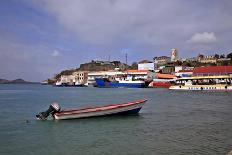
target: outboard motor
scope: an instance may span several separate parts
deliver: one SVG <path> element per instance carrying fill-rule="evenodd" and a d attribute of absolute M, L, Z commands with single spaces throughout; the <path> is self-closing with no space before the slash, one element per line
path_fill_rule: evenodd
<path fill-rule="evenodd" d="M 40 112 L 40 113 L 36 115 L 37 118 L 41 120 L 46 120 L 49 115 L 51 114 L 53 116 L 55 113 L 60 112 L 61 109 L 58 103 L 52 103 L 49 107 L 49 109 L 48 110 L 44 112 Z"/>

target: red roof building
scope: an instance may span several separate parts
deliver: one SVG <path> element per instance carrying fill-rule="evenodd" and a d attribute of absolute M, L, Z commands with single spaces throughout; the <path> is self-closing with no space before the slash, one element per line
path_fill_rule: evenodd
<path fill-rule="evenodd" d="M 197 67 L 193 69 L 193 75 L 221 75 L 228 74 L 232 74 L 232 66 L 211 66 L 207 67 Z"/>
<path fill-rule="evenodd" d="M 168 74 L 156 73 L 156 77 L 159 79 L 172 79 L 176 78 L 176 76 L 171 74 Z"/>

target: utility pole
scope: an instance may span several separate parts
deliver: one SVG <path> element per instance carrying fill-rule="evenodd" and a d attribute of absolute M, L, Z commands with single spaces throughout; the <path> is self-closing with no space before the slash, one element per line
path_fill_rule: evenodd
<path fill-rule="evenodd" d="M 125 54 L 126 60 L 126 65 L 125 69 L 127 70 L 127 53 Z"/>

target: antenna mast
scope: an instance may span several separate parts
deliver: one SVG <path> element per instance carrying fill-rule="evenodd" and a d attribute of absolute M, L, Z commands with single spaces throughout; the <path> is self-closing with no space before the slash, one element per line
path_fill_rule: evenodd
<path fill-rule="evenodd" d="M 125 54 L 126 60 L 126 71 L 127 69 L 127 53 Z"/>
<path fill-rule="evenodd" d="M 127 56 L 127 52 L 125 56 L 126 56 L 126 64 L 127 66 L 127 61 L 128 57 Z"/>

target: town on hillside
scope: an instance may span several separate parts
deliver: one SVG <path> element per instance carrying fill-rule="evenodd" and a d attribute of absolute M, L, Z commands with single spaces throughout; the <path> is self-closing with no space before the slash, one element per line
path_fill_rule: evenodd
<path fill-rule="evenodd" d="M 79 68 L 75 69 L 65 70 L 56 75 L 52 78 L 42 82 L 44 84 L 53 84 L 59 86 L 83 86 L 96 85 L 96 78 L 108 78 L 108 80 L 120 81 L 121 80 L 138 80 L 136 81 L 142 80 L 148 82 L 155 81 L 155 79 L 170 79 L 184 77 L 189 77 L 193 75 L 198 68 L 205 68 L 206 72 L 204 73 L 211 74 L 207 72 L 207 70 L 211 70 L 219 72 L 216 74 L 221 74 L 220 66 L 226 66 L 231 68 L 232 64 L 232 52 L 226 55 L 222 54 L 208 55 L 199 54 L 195 57 L 191 58 L 179 58 L 177 49 L 171 49 L 170 56 L 158 56 L 154 57 L 152 61 L 150 60 L 142 60 L 138 62 L 135 62 L 130 65 L 123 63 L 119 61 L 92 61 L 87 63 L 81 64 Z M 152 84 L 149 85 L 152 86 Z"/>

